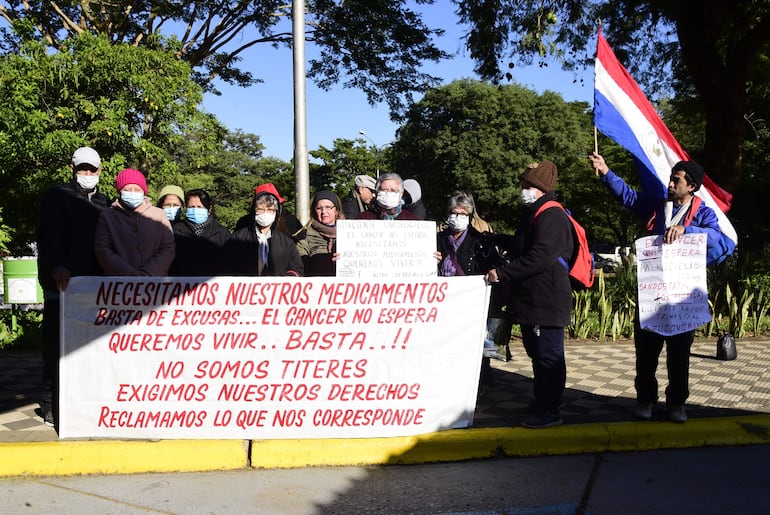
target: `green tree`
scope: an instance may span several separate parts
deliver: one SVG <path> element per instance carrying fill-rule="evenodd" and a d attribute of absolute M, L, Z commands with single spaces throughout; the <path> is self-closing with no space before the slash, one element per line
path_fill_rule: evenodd
<path fill-rule="evenodd" d="M 423 200 L 430 213 L 444 214 L 447 196 L 457 189 L 471 191 L 475 196 L 479 213 L 499 231 L 511 230 L 516 225 L 520 207 L 520 175 L 529 163 L 547 159 L 554 161 L 559 169 L 558 192 L 564 204 L 586 228 L 592 241 L 624 241 L 633 222 L 617 214 L 615 201 L 604 194 L 588 163 L 587 155 L 593 148 L 593 133 L 586 102 L 565 102 L 557 93 L 547 92 L 541 95 L 518 85 L 497 86 L 464 79 L 431 91 L 409 111 L 407 121 L 399 130 L 392 148 L 393 167 L 406 177 L 415 177 L 423 187 Z"/>
<path fill-rule="evenodd" d="M 318 164 L 311 164 L 311 194 L 322 189 L 333 190 L 341 199 L 345 197 L 353 187 L 355 176 L 360 175 L 370 175 L 375 178 L 375 172 L 378 168 L 381 173 L 390 170 L 387 163 L 388 155 L 387 149 L 380 150 L 372 146 L 367 146 L 366 141 L 360 138 L 355 140 L 336 138 L 331 149 L 322 146 L 317 150 L 309 152 L 312 157 L 322 162 Z"/>
<path fill-rule="evenodd" d="M 198 109 L 203 93 L 201 88 L 190 79 L 190 66 L 178 60 L 172 51 L 111 44 L 106 37 L 84 33 L 62 43 L 64 49 L 53 54 L 41 43 L 29 40 L 21 46 L 18 53 L 0 56 L 0 143 L 4 149 L 0 156 L 0 187 L 5 192 L 0 201 L 7 225 L 15 229 L 14 245 L 19 247 L 33 240 L 36 202 L 42 191 L 53 184 L 70 180 L 69 158 L 77 146 L 88 145 L 94 147 L 103 158 L 103 172 L 99 187 L 109 195 L 115 195 L 113 180 L 117 172 L 129 166 L 143 170 L 147 174 L 151 195 L 179 174 L 179 156 L 184 155 L 187 162 L 202 164 L 208 160 L 225 132 L 213 116 L 204 114 Z"/>
<path fill-rule="evenodd" d="M 292 40 L 291 2 L 270 0 L 216 3 L 204 0 L 181 2 L 154 0 L 149 2 L 129 1 L 112 3 L 83 1 L 55 3 L 44 0 L 10 0 L 0 6 L 0 15 L 12 25 L 24 19 L 34 25 L 36 36 L 55 49 L 63 51 L 66 39 L 84 32 L 105 35 L 111 42 L 142 46 L 150 44 L 159 32 L 176 35 L 180 43 L 176 51 L 177 56 L 191 65 L 198 83 L 215 92 L 212 82 L 215 78 L 244 86 L 260 81 L 239 66 L 244 51 L 258 43 L 290 48 Z M 419 14 L 398 0 L 371 2 L 322 0 L 309 0 L 306 4 L 306 39 L 317 46 L 320 56 L 309 62 L 308 75 L 323 89 L 338 83 L 363 90 L 372 103 L 386 101 L 394 112 L 399 112 L 411 101 L 413 92 L 421 92 L 436 83 L 436 79 L 420 70 L 420 65 L 428 61 L 437 61 L 447 56 L 433 44 L 432 38 L 444 30 L 427 28 Z M 15 36 L 6 29 L 6 51 L 13 51 Z M 433 0 L 417 0 L 418 5 Z"/>
<path fill-rule="evenodd" d="M 210 194 L 214 202 L 214 212 L 219 222 L 230 229 L 234 229 L 238 220 L 248 212 L 255 186 L 269 182 L 275 184 L 279 192 L 286 200 L 286 208 L 294 210 L 294 176 L 291 164 L 275 158 L 264 158 L 262 154 L 264 147 L 259 140 L 259 136 L 238 130 L 227 134 L 220 148 L 216 149 L 207 161 L 201 167 L 184 161 L 181 166 L 186 170 L 177 177 L 177 183 L 186 191 L 193 188 L 202 188 Z"/>
<path fill-rule="evenodd" d="M 713 179 L 730 191 L 734 190 L 740 178 L 744 161 L 747 106 L 753 90 L 764 85 L 770 65 L 770 3 L 761 1 L 726 2 L 722 0 L 573 0 L 539 3 L 504 0 L 489 2 L 482 0 L 453 0 L 458 6 L 459 18 L 472 26 L 467 41 L 471 55 L 478 63 L 477 70 L 483 78 L 498 80 L 513 72 L 502 72 L 501 66 L 505 61 L 538 62 L 543 66 L 551 55 L 557 57 L 567 69 L 593 64 L 593 41 L 599 21 L 603 22 L 603 30 L 618 56 L 649 94 L 677 92 L 681 95 L 695 95 L 706 120 L 702 160 Z"/>

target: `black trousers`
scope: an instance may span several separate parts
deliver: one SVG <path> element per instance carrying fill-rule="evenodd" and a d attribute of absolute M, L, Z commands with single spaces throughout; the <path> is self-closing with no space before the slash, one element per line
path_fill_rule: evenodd
<path fill-rule="evenodd" d="M 564 328 L 529 325 L 522 324 L 521 328 L 524 347 L 532 362 L 534 381 L 534 388 L 535 408 L 542 413 L 559 414 L 562 397 L 566 382 L 566 365 L 564 347 Z"/>
<path fill-rule="evenodd" d="M 668 376 L 668 384 L 665 390 L 667 407 L 675 407 L 683 405 L 689 396 L 689 368 L 690 352 L 694 337 L 694 330 L 670 336 L 663 336 L 653 332 L 642 329 L 636 324 L 634 340 L 636 352 L 636 372 L 635 385 L 637 393 L 637 399 L 639 403 L 655 403 L 658 399 L 658 382 L 656 378 L 657 367 L 664 342 L 666 346 L 666 365 Z"/>
<path fill-rule="evenodd" d="M 60 339 L 60 303 L 59 299 L 46 299 L 44 303 L 42 326 L 41 328 L 42 336 L 43 379 L 49 386 L 52 393 L 52 397 L 54 416 L 58 416 L 59 371 L 60 349 L 59 341 Z"/>

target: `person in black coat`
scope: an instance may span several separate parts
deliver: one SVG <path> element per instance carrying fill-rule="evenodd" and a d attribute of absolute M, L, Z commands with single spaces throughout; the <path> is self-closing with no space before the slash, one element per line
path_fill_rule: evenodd
<path fill-rule="evenodd" d="M 419 220 L 429 220 L 427 210 L 422 200 L 421 185 L 414 179 L 407 179 L 403 181 L 404 190 L 403 199 L 405 204 L 404 208 L 414 214 Z"/>
<path fill-rule="evenodd" d="M 280 208 L 277 218 L 276 228 L 292 237 L 296 242 L 301 236 L 303 226 L 297 217 L 285 207 L 285 199 L 279 195 L 277 189 L 273 183 L 266 183 L 255 187 L 254 193 L 267 189 L 274 192 L 278 197 Z M 236 222 L 235 231 L 249 226 L 253 223 L 254 213 L 250 212 L 243 216 Z"/>
<path fill-rule="evenodd" d="M 441 259 L 439 263 L 439 276 L 483 275 L 498 264 L 498 254 L 492 239 L 482 234 L 470 224 L 475 214 L 475 203 L 470 195 L 464 192 L 456 191 L 449 198 L 447 209 L 447 220 L 446 227 L 438 233 L 437 248 L 441 255 Z"/>
<path fill-rule="evenodd" d="M 175 242 L 176 246 L 176 255 L 169 271 L 169 275 L 176 276 L 216 276 L 222 257 L 222 249 L 231 236 L 230 231 L 216 221 L 213 212 L 213 202 L 210 196 L 205 190 L 199 189 L 189 190 L 184 196 L 185 210 L 185 218 L 173 224 Z"/>
<path fill-rule="evenodd" d="M 346 219 L 351 220 L 356 219 L 359 213 L 370 210 L 373 206 L 373 201 L 376 194 L 376 180 L 372 177 L 368 175 L 357 175 L 354 180 L 354 187 L 347 196 L 342 201 L 342 211 Z"/>
<path fill-rule="evenodd" d="M 438 266 L 438 272 L 440 276 L 451 276 L 482 275 L 497 265 L 499 257 L 493 241 L 476 230 L 471 224 L 476 211 L 473 197 L 468 193 L 457 191 L 450 196 L 446 211 L 446 227 L 437 234 L 437 249 L 441 256 Z M 489 343 L 485 342 L 485 350 L 482 362 L 480 381 L 484 384 L 489 385 L 495 384 L 491 374 L 490 356 L 497 354 L 491 337 Z M 491 326 L 488 321 L 488 331 L 497 325 Z"/>
<path fill-rule="evenodd" d="M 97 262 L 94 250 L 94 235 L 100 212 L 111 204 L 110 198 L 98 191 L 98 183 L 102 168 L 99 154 L 91 147 L 80 147 L 73 153 L 71 166 L 72 180 L 66 184 L 53 186 L 43 194 L 39 206 L 36 236 L 38 255 L 38 278 L 44 293 L 44 303 L 42 333 L 43 378 L 50 388 L 52 395 L 52 405 L 41 406 L 45 423 L 53 427 L 58 416 L 58 374 L 60 351 L 59 345 L 60 323 L 59 308 L 60 304 L 59 293 L 67 288 L 71 276 L 102 276 L 102 270 Z"/>
<path fill-rule="evenodd" d="M 222 262 L 220 268 L 220 275 L 245 276 L 304 276 L 304 266 L 292 237 L 277 229 L 281 209 L 280 196 L 273 184 L 269 183 L 257 187 L 251 204 L 249 225 L 236 230 L 224 246 Z"/>
<path fill-rule="evenodd" d="M 514 323 L 520 324 L 524 347 L 532 361 L 534 378 L 534 400 L 524 412 L 528 416 L 521 424 L 535 429 L 562 424 L 559 408 L 566 381 L 566 367 L 564 351 L 564 329 L 570 322 L 572 299 L 569 271 L 562 261 L 568 262 L 574 251 L 571 223 L 562 209 L 556 208 L 546 209 L 534 219 L 534 214 L 543 203 L 556 198 L 554 193 L 558 172 L 555 164 L 551 160 L 532 165 L 522 174 L 521 181 L 523 209 L 521 218 L 510 249 L 511 258 L 508 264 L 488 271 L 486 278 L 489 283 L 501 283 L 508 293 L 507 312 Z"/>

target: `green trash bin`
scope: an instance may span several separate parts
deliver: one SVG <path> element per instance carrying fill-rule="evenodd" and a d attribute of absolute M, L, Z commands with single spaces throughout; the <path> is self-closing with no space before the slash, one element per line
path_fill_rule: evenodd
<path fill-rule="evenodd" d="M 37 304 L 43 302 L 43 292 L 38 280 L 37 258 L 32 257 L 23 257 L 19 258 L 7 258 L 2 261 L 3 271 L 4 301 L 8 304 Z"/>

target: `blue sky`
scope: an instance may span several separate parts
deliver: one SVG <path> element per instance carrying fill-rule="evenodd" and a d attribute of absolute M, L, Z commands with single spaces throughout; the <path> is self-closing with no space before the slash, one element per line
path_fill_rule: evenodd
<path fill-rule="evenodd" d="M 257 134 L 265 147 L 264 156 L 273 156 L 289 161 L 293 156 L 293 130 L 294 123 L 293 102 L 292 61 L 291 49 L 285 48 L 275 49 L 268 45 L 257 45 L 243 55 L 242 66 L 264 81 L 249 88 L 232 87 L 221 83 L 216 86 L 222 91 L 222 96 L 206 95 L 202 108 L 214 115 L 231 130 L 240 129 L 245 132 Z M 359 133 L 362 129 L 380 148 L 393 141 L 397 125 L 390 121 L 386 104 L 370 106 L 361 91 L 336 87 L 330 91 L 321 91 L 309 80 L 306 84 L 307 108 L 307 146 L 311 151 L 321 146 L 331 148 L 335 138 L 353 139 L 364 138 Z M 473 72 L 473 64 L 464 52 L 462 38 L 465 29 L 458 26 L 452 4 L 447 0 L 437 0 L 434 6 L 420 6 L 428 26 L 445 28 L 446 34 L 438 44 L 445 51 L 458 55 L 452 60 L 426 66 L 424 70 L 443 79 L 444 84 L 460 78 L 476 78 Z M 541 93 L 546 90 L 558 92 L 568 101 L 578 100 L 593 102 L 593 70 L 586 70 L 577 75 L 561 70 L 557 63 L 553 63 L 547 67 L 515 67 L 512 71 L 515 81 Z M 309 43 L 306 48 L 307 57 L 313 56 L 314 48 Z"/>

